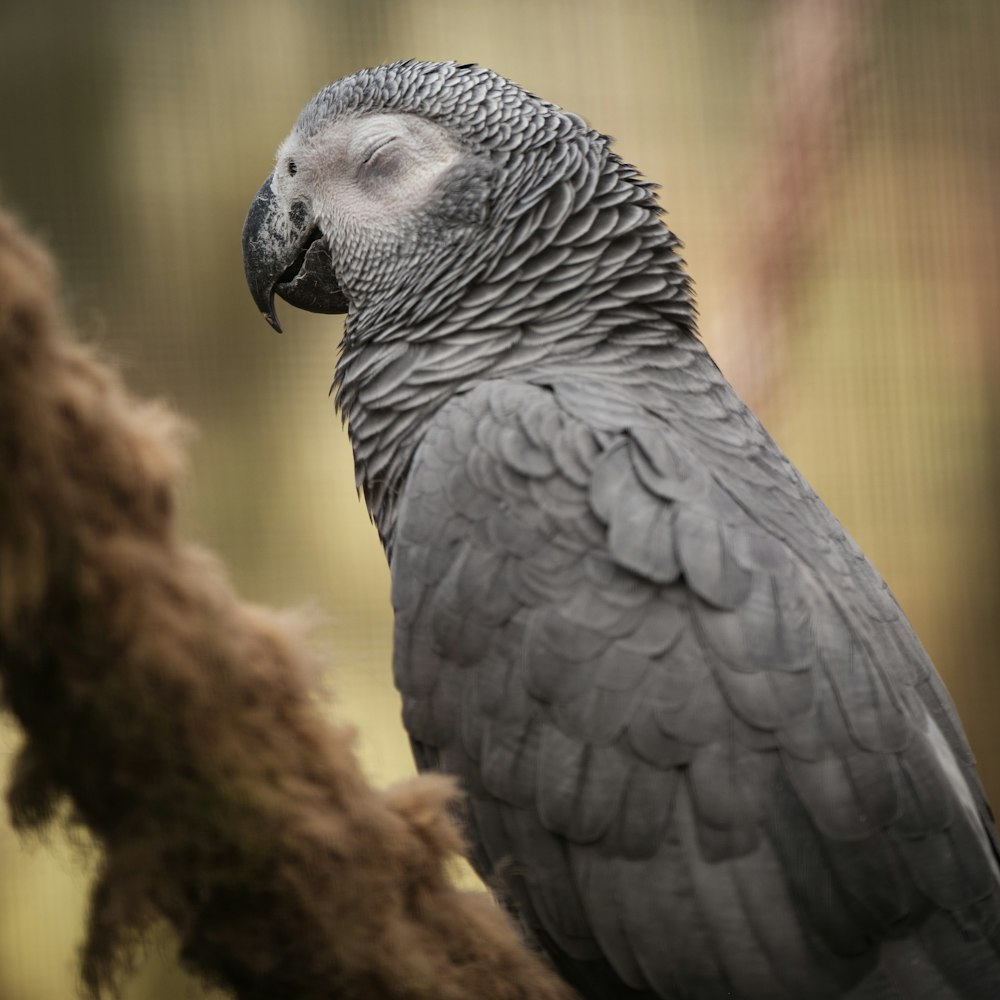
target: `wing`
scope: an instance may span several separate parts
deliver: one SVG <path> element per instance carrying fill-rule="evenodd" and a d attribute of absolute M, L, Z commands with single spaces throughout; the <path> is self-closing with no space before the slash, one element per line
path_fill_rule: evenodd
<path fill-rule="evenodd" d="M 670 413 L 636 404 L 634 392 L 615 396 L 600 379 L 557 378 L 485 383 L 441 408 L 420 446 L 402 498 L 391 563 L 396 618 L 394 668 L 418 762 L 456 774 L 465 782 L 476 862 L 585 997 L 891 998 L 999 996 L 998 883 L 988 816 L 954 712 L 918 642 L 876 573 L 728 388 L 705 390 L 697 405 Z"/>

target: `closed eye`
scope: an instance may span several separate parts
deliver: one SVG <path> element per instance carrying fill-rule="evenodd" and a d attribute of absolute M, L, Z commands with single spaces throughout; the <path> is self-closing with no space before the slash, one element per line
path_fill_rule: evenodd
<path fill-rule="evenodd" d="M 377 152 L 395 141 L 397 137 L 394 136 L 380 141 L 370 148 L 361 163 L 366 164 L 370 162 Z"/>

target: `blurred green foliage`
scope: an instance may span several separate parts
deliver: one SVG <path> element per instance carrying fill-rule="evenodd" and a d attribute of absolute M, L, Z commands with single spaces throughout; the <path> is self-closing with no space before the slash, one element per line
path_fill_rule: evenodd
<path fill-rule="evenodd" d="M 239 238 L 245 210 L 301 105 L 320 86 L 360 67 L 405 57 L 480 61 L 617 136 L 619 152 L 661 183 L 673 227 L 684 239 L 711 345 L 739 389 L 745 371 L 725 362 L 752 324 L 741 323 L 738 269 L 762 249 L 740 224 L 754 214 L 752 181 L 782 155 L 759 124 L 768 70 L 782 55 L 770 34 L 781 3 L 738 0 L 516 0 L 503 4 L 454 0 L 303 0 L 295 3 L 96 0 L 88 4 L 43 0 L 0 8 L 0 199 L 45 238 L 62 263 L 73 315 L 86 336 L 118 360 L 135 390 L 168 399 L 198 427 L 182 512 L 186 533 L 219 551 L 245 597 L 279 605 L 311 603 L 325 616 L 334 715 L 358 725 L 360 753 L 372 778 L 383 783 L 412 771 L 388 669 L 391 626 L 385 560 L 354 489 L 350 450 L 328 397 L 341 321 L 282 310 L 286 336 L 276 337 L 257 314 L 243 285 Z M 863 52 L 834 136 L 840 170 L 815 212 L 812 252 L 796 273 L 793 311 L 784 317 L 779 390 L 759 401 L 767 424 L 887 578 L 956 697 L 994 800 L 1000 799 L 1000 742 L 994 723 L 1000 697 L 1000 540 L 995 499 L 1000 488 L 997 315 L 1000 122 L 994 110 L 1000 77 L 1000 6 L 989 0 L 858 2 Z M 21 843 L 0 822 L 0 999 L 47 1000 L 73 995 L 87 872 L 82 853 L 58 836 L 43 846 Z M 124 995 L 135 1000 L 203 995 L 175 967 L 171 942 L 157 941 Z M 16 733 L 0 730 L 0 765 L 14 753 Z"/>

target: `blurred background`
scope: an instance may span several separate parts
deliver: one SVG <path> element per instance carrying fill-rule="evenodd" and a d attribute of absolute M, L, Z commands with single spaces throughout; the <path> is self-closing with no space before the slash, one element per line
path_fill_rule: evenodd
<path fill-rule="evenodd" d="M 310 604 L 324 616 L 334 716 L 358 726 L 360 755 L 372 780 L 383 784 L 412 772 L 390 676 L 388 577 L 376 535 L 354 490 L 349 446 L 328 394 L 342 321 L 281 309 L 286 334 L 278 338 L 258 315 L 244 287 L 239 238 L 245 212 L 301 106 L 321 86 L 358 68 L 405 57 L 481 62 L 615 135 L 619 152 L 657 182 L 696 281 L 704 336 L 725 371 L 887 579 L 957 700 L 992 799 L 1000 803 L 1000 534 L 996 498 L 1000 492 L 1000 236 L 1000 5 L 990 0 L 510 0 L 158 1 L 39 2 L 0 5 L 0 200 L 46 241 L 62 264 L 72 315 L 87 339 L 115 358 L 135 391 L 167 399 L 197 427 L 182 508 L 186 534 L 220 552 L 244 597 L 277 605 Z M 51 834 L 45 843 L 19 841 L 0 817 L 0 1000 L 53 1000 L 75 994 L 75 951 L 86 915 L 87 852 L 78 835 Z M 204 995 L 177 967 L 170 938 L 153 941 L 123 994 L 131 1000 Z M 12 757 L 18 734 L 0 727 L 0 771 Z"/>

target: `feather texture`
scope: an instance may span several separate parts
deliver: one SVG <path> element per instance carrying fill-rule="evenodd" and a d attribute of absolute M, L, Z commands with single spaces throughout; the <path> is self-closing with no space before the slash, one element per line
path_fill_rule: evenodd
<path fill-rule="evenodd" d="M 963 922 L 986 910 L 996 945 L 997 881 L 984 821 L 969 811 L 975 785 L 960 790 L 962 752 L 945 759 L 933 714 L 913 679 L 933 676 L 928 665 L 898 664 L 902 651 L 923 657 L 901 616 L 864 611 L 883 588 L 853 582 L 872 571 L 861 558 L 838 559 L 837 525 L 817 503 L 791 506 L 791 531 L 778 535 L 750 511 L 768 510 L 758 450 L 767 440 L 750 422 L 742 459 L 685 434 L 687 416 L 658 415 L 621 390 L 590 382 L 594 406 L 581 413 L 582 381 L 542 374 L 484 382 L 440 409 L 422 442 L 401 503 L 392 574 L 425 581 L 422 600 L 400 583 L 397 612 L 409 622 L 415 601 L 422 610 L 405 633 L 437 635 L 438 687 L 426 688 L 426 645 L 396 640 L 396 662 L 405 702 L 429 706 L 406 715 L 413 739 L 447 747 L 441 722 L 455 719 L 453 683 L 471 685 L 481 720 L 469 729 L 489 810 L 469 809 L 484 873 L 495 879 L 579 983 L 618 980 L 639 996 L 760 998 L 905 996 L 897 941 L 940 913 Z M 505 866 L 536 858 L 541 837 L 552 837 L 544 888 L 529 880 L 504 881 Z M 808 489 L 786 463 L 769 463 L 788 479 L 773 491 L 808 498 Z M 476 430 L 464 456 L 447 449 L 459 426 Z M 477 817 L 500 814 L 507 834 L 479 829 Z M 911 962 L 939 963 L 923 940 Z M 413 560 L 434 562 L 436 582 Z M 821 540 L 804 552 L 797 544 L 815 533 Z M 447 567 L 436 561 L 441 550 L 453 553 Z"/>

